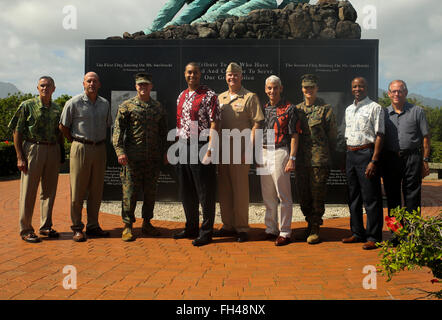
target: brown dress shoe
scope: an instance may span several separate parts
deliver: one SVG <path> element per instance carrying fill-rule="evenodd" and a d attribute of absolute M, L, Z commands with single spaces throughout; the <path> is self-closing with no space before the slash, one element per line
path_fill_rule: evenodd
<path fill-rule="evenodd" d="M 291 242 L 290 239 L 291 238 L 286 237 L 278 236 L 275 242 L 275 245 L 278 246 L 282 246 L 287 245 Z"/>
<path fill-rule="evenodd" d="M 59 233 L 55 230 L 51 228 L 49 229 L 44 229 L 39 231 L 40 235 L 46 236 L 50 238 L 57 238 L 59 237 Z"/>
<path fill-rule="evenodd" d="M 375 243 L 376 242 L 370 241 L 369 241 L 365 243 L 362 248 L 365 250 L 370 250 L 378 248 Z"/>
<path fill-rule="evenodd" d="M 22 236 L 22 239 L 27 242 L 32 243 L 36 243 L 41 242 L 41 238 L 40 238 L 33 232 L 31 232 L 27 234 Z"/>
<path fill-rule="evenodd" d="M 343 237 L 342 242 L 345 243 L 355 243 L 364 242 L 363 240 L 355 236 L 350 236 L 352 237 L 344 238 Z"/>
<path fill-rule="evenodd" d="M 73 241 L 78 242 L 82 242 L 86 241 L 86 238 L 83 232 L 81 231 L 75 231 L 73 237 Z"/>

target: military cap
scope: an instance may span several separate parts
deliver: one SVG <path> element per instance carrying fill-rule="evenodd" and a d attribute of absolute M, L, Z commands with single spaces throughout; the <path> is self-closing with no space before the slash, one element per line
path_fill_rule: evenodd
<path fill-rule="evenodd" d="M 242 70 L 241 66 L 234 62 L 231 62 L 228 66 L 226 70 L 226 73 L 238 73 L 242 74 Z"/>
<path fill-rule="evenodd" d="M 146 83 L 151 84 L 152 82 L 152 75 L 144 73 L 137 73 L 135 76 L 135 80 L 136 84 Z"/>
<path fill-rule="evenodd" d="M 310 74 L 306 74 L 301 77 L 302 85 L 303 87 L 318 86 L 319 79 L 316 75 Z"/>

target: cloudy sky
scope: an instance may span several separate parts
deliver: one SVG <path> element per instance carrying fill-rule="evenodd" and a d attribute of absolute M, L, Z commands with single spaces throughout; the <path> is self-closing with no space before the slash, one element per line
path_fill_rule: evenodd
<path fill-rule="evenodd" d="M 82 79 L 84 68 L 84 39 L 102 39 L 112 35 L 120 35 L 126 31 L 133 33 L 150 25 L 156 14 L 167 0 L 131 0 L 124 2 L 120 0 L 47 0 L 43 1 L 29 0 L 0 0 L 0 81 L 14 83 L 22 92 L 36 92 L 36 80 L 40 75 L 47 74 L 53 76 L 56 81 L 57 88 L 55 96 L 65 93 L 73 95 L 82 91 Z M 379 86 L 385 90 L 389 81 L 399 78 L 408 82 L 409 91 L 429 97 L 442 99 L 442 19 L 442 0 L 353 0 L 352 3 L 358 12 L 358 23 L 362 26 L 362 39 L 380 39 Z M 318 1 L 311 0 L 312 5 Z"/>

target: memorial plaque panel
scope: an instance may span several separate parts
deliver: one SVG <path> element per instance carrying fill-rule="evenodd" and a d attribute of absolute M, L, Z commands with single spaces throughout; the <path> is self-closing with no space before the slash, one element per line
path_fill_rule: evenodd
<path fill-rule="evenodd" d="M 100 94 L 110 101 L 114 118 L 119 104 L 124 100 L 136 94 L 134 86 L 133 75 L 138 72 L 147 72 L 152 74 L 154 83 L 153 94 L 167 109 L 169 130 L 175 127 L 176 100 L 179 93 L 187 87 L 184 78 L 184 68 L 187 63 L 193 61 L 201 65 L 202 77 L 200 81 L 220 93 L 226 90 L 225 69 L 230 62 L 234 61 L 242 65 L 244 72 L 243 86 L 257 93 L 263 105 L 267 100 L 264 90 L 265 79 L 274 73 L 282 79 L 285 97 L 295 105 L 303 100 L 299 78 L 306 73 L 313 73 L 319 76 L 320 80 L 318 95 L 333 106 L 339 129 L 338 147 L 333 155 L 333 163 L 329 180 L 328 203 L 346 203 L 346 179 L 344 169 L 345 142 L 343 137 L 344 131 L 343 123 L 345 108 L 353 102 L 350 87 L 351 80 L 357 76 L 364 76 L 369 82 L 369 95 L 373 100 L 378 98 L 378 40 L 258 40 L 254 39 L 236 40 L 145 40 L 141 41 L 115 40 L 86 40 L 86 60 L 85 71 L 95 71 L 100 75 L 102 86 Z M 108 161 L 105 182 L 104 199 L 121 200 L 121 183 L 119 179 L 119 167 L 113 147 L 109 141 L 107 153 Z M 159 182 L 158 200 L 178 201 L 178 196 L 173 167 L 168 166 L 163 169 Z M 252 202 L 261 202 L 261 197 L 259 177 L 252 166 L 249 176 L 250 180 L 250 198 Z M 294 201 L 297 199 L 293 188 Z"/>

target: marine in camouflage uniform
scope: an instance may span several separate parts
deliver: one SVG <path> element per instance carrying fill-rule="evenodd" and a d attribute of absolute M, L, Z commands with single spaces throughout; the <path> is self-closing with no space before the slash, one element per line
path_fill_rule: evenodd
<path fill-rule="evenodd" d="M 166 112 L 159 102 L 150 97 L 150 92 L 152 88 L 152 79 L 150 75 L 144 74 L 136 74 L 136 82 L 137 96 L 123 102 L 119 107 L 115 122 L 113 137 L 113 143 L 119 162 L 122 166 L 120 177 L 122 182 L 122 219 L 125 224 L 122 237 L 124 241 L 134 240 L 132 233 L 132 223 L 136 221 L 134 213 L 136 206 L 138 192 L 142 189 L 144 193 L 142 212 L 143 223 L 142 232 L 156 237 L 160 233 L 151 225 L 150 220 L 152 219 L 158 180 L 160 169 L 166 150 L 167 126 Z"/>
<path fill-rule="evenodd" d="M 311 244 L 319 242 L 319 226 L 323 224 L 322 216 L 325 210 L 325 199 L 327 191 L 327 181 L 329 173 L 329 165 L 331 158 L 331 151 L 335 149 L 336 144 L 337 130 L 336 122 L 332 107 L 316 96 L 318 88 L 318 78 L 313 75 L 304 75 L 302 78 L 302 86 L 305 100 L 296 106 L 301 120 L 302 132 L 300 136 L 298 156 L 296 163 L 296 184 L 297 196 L 303 213 L 308 224 L 307 235 L 307 242 Z"/>

